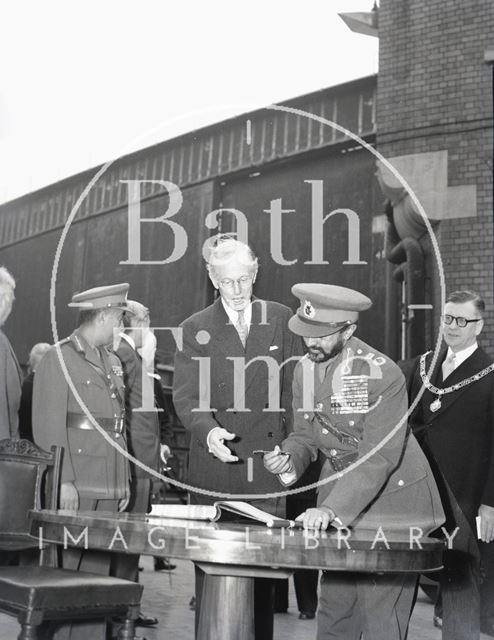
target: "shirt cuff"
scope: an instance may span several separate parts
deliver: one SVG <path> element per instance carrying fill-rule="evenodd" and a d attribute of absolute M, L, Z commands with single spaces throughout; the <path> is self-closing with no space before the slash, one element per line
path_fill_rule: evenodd
<path fill-rule="evenodd" d="M 291 471 L 288 471 L 281 474 L 278 474 L 279 479 L 282 484 L 287 486 L 293 484 L 297 479 L 297 475 L 295 470 Z"/>
<path fill-rule="evenodd" d="M 216 432 L 217 433 L 220 429 L 221 431 L 222 427 L 215 427 L 209 431 L 207 436 L 206 443 L 208 448 L 208 452 L 212 453 L 211 452 L 210 443 L 210 439 L 212 435 Z"/>

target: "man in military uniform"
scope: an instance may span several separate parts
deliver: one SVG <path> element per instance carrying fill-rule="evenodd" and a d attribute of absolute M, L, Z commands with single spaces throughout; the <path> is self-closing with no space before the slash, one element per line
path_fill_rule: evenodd
<path fill-rule="evenodd" d="M 406 417 L 407 403 L 405 380 L 399 368 L 388 358 L 352 335 L 357 327 L 358 313 L 370 307 L 372 302 L 361 293 L 345 288 L 322 284 L 298 284 L 291 290 L 301 301 L 298 311 L 289 321 L 289 327 L 295 334 L 303 336 L 308 352 L 295 369 L 293 385 L 294 431 L 279 447 L 264 456 L 264 465 L 286 485 L 292 485 L 320 451 L 325 459 L 321 473 L 317 507 L 308 509 L 298 516 L 305 528 L 325 529 L 330 525 L 386 531 L 401 530 L 409 534 L 409 526 L 421 527 L 424 533 L 437 528 L 445 519 L 436 485 L 427 461 L 414 438 L 408 434 Z M 398 640 L 406 637 L 416 581 L 414 574 L 368 574 L 323 572 L 318 614 L 318 638 L 359 639 L 362 633 L 366 640 Z"/>
<path fill-rule="evenodd" d="M 64 448 L 61 475 L 60 508 L 75 510 L 103 510 L 116 512 L 125 508 L 129 495 L 128 459 L 121 453 L 126 451 L 124 428 L 124 390 L 121 362 L 106 347 L 113 342 L 114 330 L 119 328 L 126 303 L 128 283 L 96 288 L 74 295 L 70 306 L 81 308 L 79 326 L 70 336 L 51 348 L 44 356 L 36 372 L 33 395 L 33 434 L 36 444 L 48 451 L 54 443 Z M 63 567 L 107 575 L 110 567 L 110 553 L 69 549 L 63 553 Z M 105 625 L 101 623 L 75 623 L 61 629 L 60 637 L 97 640 L 105 638 Z"/>

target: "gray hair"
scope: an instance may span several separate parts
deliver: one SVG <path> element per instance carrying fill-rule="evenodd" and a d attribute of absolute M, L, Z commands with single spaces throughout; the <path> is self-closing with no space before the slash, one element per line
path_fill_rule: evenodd
<path fill-rule="evenodd" d="M 28 365 L 29 369 L 31 372 L 35 371 L 39 363 L 44 355 L 51 347 L 51 345 L 47 343 L 36 343 L 32 348 L 29 354 Z"/>
<path fill-rule="evenodd" d="M 3 265 L 0 269 L 0 327 L 5 323 L 11 312 L 14 300 L 15 300 L 14 290 L 16 285 L 13 277 L 7 269 Z"/>
<path fill-rule="evenodd" d="M 251 248 L 246 244 L 228 235 L 219 235 L 211 246 L 211 250 L 207 262 L 207 269 L 211 277 L 215 277 L 215 267 L 226 264 L 234 258 L 254 271 L 257 271 L 258 265 L 258 259 Z"/>
<path fill-rule="evenodd" d="M 149 309 L 139 302 L 132 300 L 127 300 L 126 307 L 123 317 L 123 325 L 125 329 L 130 329 L 142 326 L 142 323 L 149 320 Z"/>

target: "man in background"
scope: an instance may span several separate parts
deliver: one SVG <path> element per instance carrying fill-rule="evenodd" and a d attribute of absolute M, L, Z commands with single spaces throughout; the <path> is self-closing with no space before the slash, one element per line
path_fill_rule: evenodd
<path fill-rule="evenodd" d="M 484 324 L 485 303 L 475 291 L 463 290 L 453 292 L 447 299 L 442 317 L 444 344 L 432 369 L 432 351 L 418 357 L 412 374 L 410 388 L 410 402 L 414 401 L 423 385 L 425 390 L 410 418 L 411 425 L 433 469 L 447 516 L 446 529 L 451 533 L 458 527 L 452 549 L 445 552 L 441 584 L 443 622 L 442 627 L 444 640 L 461 640 L 480 637 L 480 554 L 477 539 L 476 516 L 480 519 L 480 539 L 490 546 L 494 537 L 494 371 L 493 360 L 477 343 Z M 486 620 L 483 630 L 493 635 L 492 621 Z M 492 551 L 484 549 L 486 559 Z M 484 588 L 489 592 L 488 583 L 492 581 L 492 576 Z"/>
<path fill-rule="evenodd" d="M 18 413 L 20 404 L 22 373 L 16 357 L 9 340 L 2 330 L 0 330 L 0 439 L 7 438 L 15 438 L 19 436 L 18 423 Z M 5 267 L 0 267 L 0 328 L 4 325 L 11 312 L 14 300 L 15 280 Z"/>
<path fill-rule="evenodd" d="M 29 354 L 27 375 L 23 381 L 22 386 L 19 414 L 19 437 L 33 441 L 32 424 L 32 401 L 34 380 L 34 376 L 36 369 L 44 354 L 49 350 L 51 345 L 47 343 L 37 343 L 32 348 Z"/>
<path fill-rule="evenodd" d="M 131 486 L 130 499 L 126 511 L 132 513 L 145 514 L 150 511 L 150 502 L 152 478 L 146 470 L 146 467 L 158 472 L 160 448 L 160 430 L 157 412 L 154 401 L 154 380 L 148 374 L 138 351 L 143 345 L 150 327 L 150 317 L 148 308 L 136 301 L 128 300 L 123 318 L 123 329 L 120 342 L 116 352 L 122 364 L 125 389 L 125 427 L 129 451 L 143 466 L 131 462 Z M 131 554 L 119 554 L 114 557 L 112 572 L 115 577 L 138 582 L 139 555 Z M 141 611 L 136 621 L 136 626 L 150 627 L 159 623 L 156 617 L 146 615 Z"/>

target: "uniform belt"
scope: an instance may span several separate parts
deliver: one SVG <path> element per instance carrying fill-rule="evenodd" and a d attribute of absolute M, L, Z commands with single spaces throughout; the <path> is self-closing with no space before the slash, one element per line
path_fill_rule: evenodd
<path fill-rule="evenodd" d="M 91 430 L 96 429 L 86 416 L 69 412 L 67 415 L 67 427 L 84 430 Z M 124 422 L 123 418 L 95 418 L 95 420 L 101 428 L 108 432 L 122 433 Z"/>

